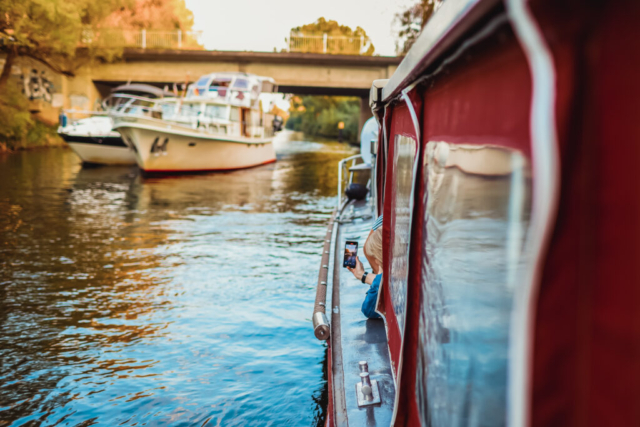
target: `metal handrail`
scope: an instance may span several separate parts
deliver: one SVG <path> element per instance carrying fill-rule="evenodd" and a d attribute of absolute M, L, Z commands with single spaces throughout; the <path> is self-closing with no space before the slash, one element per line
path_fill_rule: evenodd
<path fill-rule="evenodd" d="M 344 159 L 339 162 L 338 171 L 338 183 L 337 204 L 336 208 L 339 210 L 342 202 L 343 190 L 342 191 L 343 183 L 342 185 L 343 178 L 343 171 L 345 170 L 345 166 L 347 162 L 352 161 L 352 167 L 356 164 L 357 159 L 362 159 L 362 157 L 359 153 L 358 155 L 351 156 Z M 353 177 L 353 172 L 349 172 L 349 181 L 347 184 L 347 186 L 352 183 Z"/>
<path fill-rule="evenodd" d="M 316 295 L 312 320 L 315 335 L 318 340 L 327 340 L 330 335 L 330 325 L 326 313 L 326 301 L 329 276 L 329 270 L 331 265 L 330 258 L 332 251 L 332 247 L 334 231 L 333 232 L 334 223 L 338 210 L 336 209 L 331 216 L 325 237 L 316 291 Z"/>
<path fill-rule="evenodd" d="M 370 39 L 365 36 L 331 36 L 326 33 L 319 35 L 307 35 L 300 33 L 291 32 L 289 38 L 289 52 L 323 53 L 357 55 L 365 54 L 371 45 Z"/>
<path fill-rule="evenodd" d="M 175 49 L 202 49 L 202 31 L 162 30 L 149 30 L 145 29 L 137 30 L 125 30 L 117 28 L 104 28 L 97 30 L 87 28 L 84 30 L 81 44 L 105 47 L 130 47 L 146 49 L 148 48 Z"/>

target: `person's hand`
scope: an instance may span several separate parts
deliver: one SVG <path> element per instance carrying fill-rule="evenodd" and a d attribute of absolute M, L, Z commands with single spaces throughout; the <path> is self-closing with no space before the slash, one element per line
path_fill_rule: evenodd
<path fill-rule="evenodd" d="M 364 269 L 363 265 L 359 259 L 360 258 L 356 257 L 356 267 L 354 268 L 347 266 L 347 268 L 360 282 L 364 273 Z"/>

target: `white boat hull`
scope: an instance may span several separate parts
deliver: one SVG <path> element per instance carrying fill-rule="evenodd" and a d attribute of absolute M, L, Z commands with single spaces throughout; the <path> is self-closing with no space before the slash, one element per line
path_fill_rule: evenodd
<path fill-rule="evenodd" d="M 108 165 L 132 165 L 136 164 L 136 159 L 133 150 L 127 147 L 120 147 L 90 143 L 82 143 L 67 141 L 67 143 L 74 152 L 83 162 Z"/>
<path fill-rule="evenodd" d="M 218 171 L 248 168 L 274 162 L 276 158 L 271 138 L 228 138 L 222 135 L 213 135 L 177 126 L 168 125 L 160 121 L 156 123 L 148 119 L 132 121 L 116 121 L 115 127 L 122 135 L 126 143 L 135 146 L 135 156 L 139 167 L 147 172 L 167 173 L 176 172 Z"/>
<path fill-rule="evenodd" d="M 59 127 L 58 133 L 67 143 L 83 162 L 108 165 L 132 165 L 136 164 L 135 154 L 132 149 L 127 146 L 122 139 L 121 135 L 112 129 L 112 120 L 106 116 L 94 116 L 73 122 L 64 127 Z"/>

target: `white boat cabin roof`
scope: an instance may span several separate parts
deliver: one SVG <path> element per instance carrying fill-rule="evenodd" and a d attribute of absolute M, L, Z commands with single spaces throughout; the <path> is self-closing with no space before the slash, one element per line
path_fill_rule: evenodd
<path fill-rule="evenodd" d="M 256 103 L 261 93 L 271 93 L 277 91 L 277 86 L 273 78 L 238 72 L 220 72 L 209 74 L 202 76 L 194 83 L 189 86 L 185 101 L 204 101 L 215 103 L 226 104 L 249 107 Z"/>

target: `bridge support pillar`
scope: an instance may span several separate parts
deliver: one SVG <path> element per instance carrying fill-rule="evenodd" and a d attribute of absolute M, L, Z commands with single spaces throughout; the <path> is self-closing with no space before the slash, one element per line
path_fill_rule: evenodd
<path fill-rule="evenodd" d="M 359 137 L 363 127 L 366 121 L 373 115 L 370 107 L 369 106 L 369 97 L 361 97 L 360 100 L 360 111 L 358 131 L 358 143 L 359 141 Z"/>

